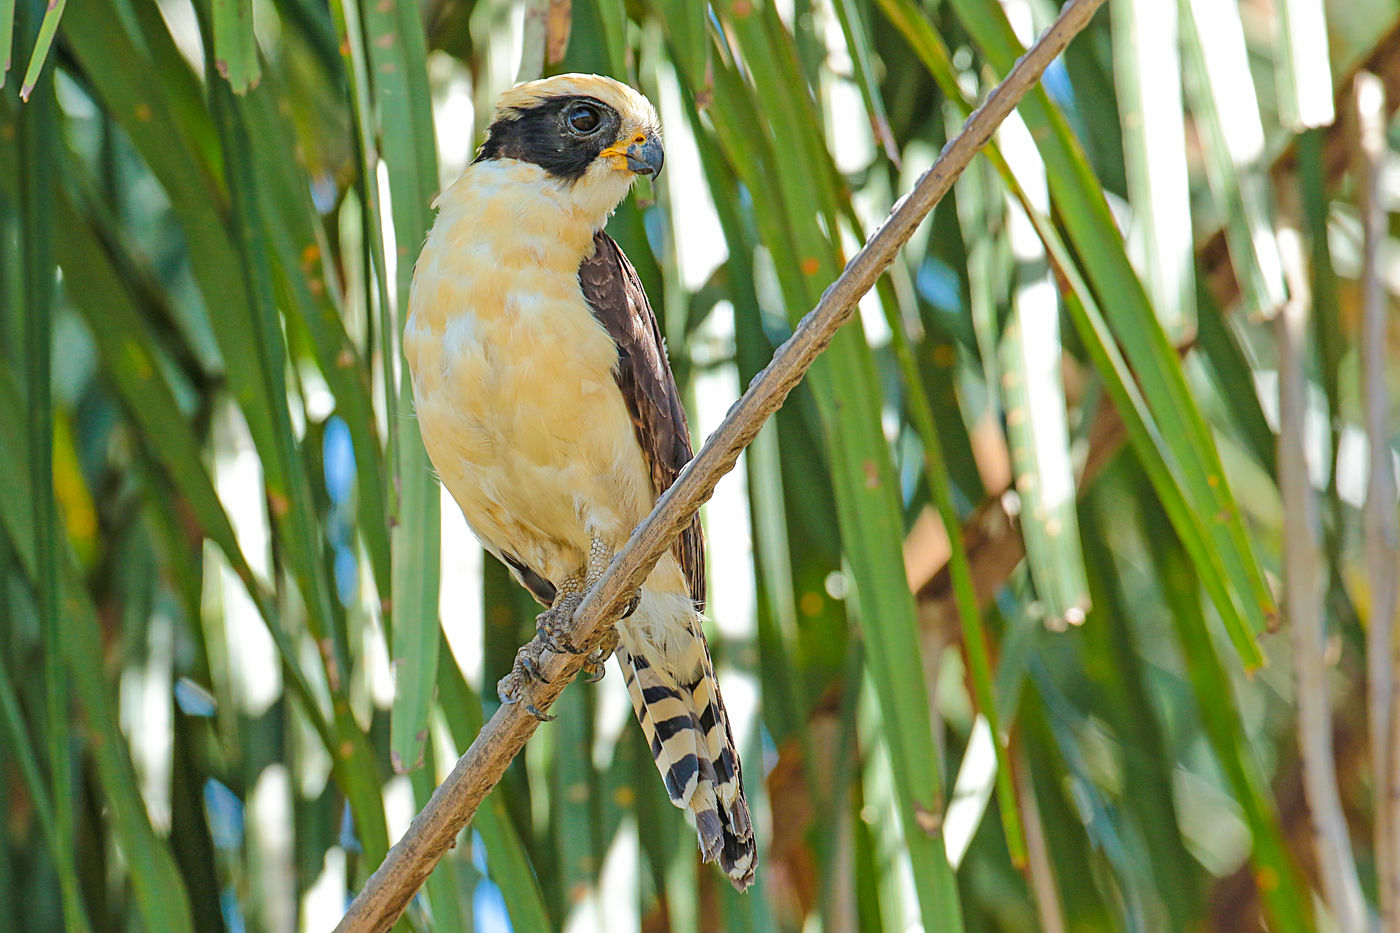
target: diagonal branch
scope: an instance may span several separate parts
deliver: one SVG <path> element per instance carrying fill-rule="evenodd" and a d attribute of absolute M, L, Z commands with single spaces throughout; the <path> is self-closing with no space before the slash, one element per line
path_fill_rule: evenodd
<path fill-rule="evenodd" d="M 1052 60 L 1087 23 L 1104 0 L 1071 0 L 1048 30 L 1033 45 L 966 124 L 841 273 L 774 356 L 619 553 L 576 611 L 569 639 L 576 645 L 593 645 L 618 616 L 654 566 L 765 423 L 778 408 L 913 233 Z M 337 927 L 337 933 L 361 933 L 388 930 L 539 724 L 520 704 L 508 704 L 498 710 L 360 892 Z M 537 705 L 545 711 L 582 666 L 583 656 L 555 656 L 545 651 L 543 672 L 549 683 L 536 696 Z"/>

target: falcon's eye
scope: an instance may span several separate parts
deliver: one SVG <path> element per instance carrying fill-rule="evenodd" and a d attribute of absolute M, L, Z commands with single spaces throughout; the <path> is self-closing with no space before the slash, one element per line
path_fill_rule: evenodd
<path fill-rule="evenodd" d="M 596 130 L 600 123 L 601 118 L 598 109 L 594 106 L 587 104 L 578 104 L 567 113 L 567 120 L 570 128 L 581 135 L 586 135 Z"/>

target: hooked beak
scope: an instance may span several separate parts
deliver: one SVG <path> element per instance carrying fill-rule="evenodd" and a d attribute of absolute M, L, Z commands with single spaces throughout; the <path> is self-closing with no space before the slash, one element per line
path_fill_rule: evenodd
<path fill-rule="evenodd" d="M 660 173 L 664 162 L 664 149 L 659 135 L 653 132 L 637 134 L 624 143 L 619 143 L 603 151 L 600 155 L 614 158 L 614 168 L 626 169 L 634 174 L 654 177 Z"/>
<path fill-rule="evenodd" d="M 634 142 L 626 149 L 627 168 L 636 174 L 655 177 L 660 174 L 664 163 L 664 150 L 660 137 L 654 133 L 647 135 L 643 142 Z"/>

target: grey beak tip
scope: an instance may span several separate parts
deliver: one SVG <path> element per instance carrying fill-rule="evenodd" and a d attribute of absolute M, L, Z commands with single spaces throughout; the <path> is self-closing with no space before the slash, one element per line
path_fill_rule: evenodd
<path fill-rule="evenodd" d="M 664 163 L 664 152 L 660 139 L 652 138 L 641 144 L 632 144 L 627 151 L 628 168 L 636 174 L 654 177 L 660 174 Z"/>

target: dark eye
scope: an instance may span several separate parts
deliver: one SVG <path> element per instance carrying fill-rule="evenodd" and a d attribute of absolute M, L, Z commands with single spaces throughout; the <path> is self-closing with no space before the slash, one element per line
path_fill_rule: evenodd
<path fill-rule="evenodd" d="M 600 122 L 600 114 L 596 107 L 586 104 L 580 104 L 573 107 L 567 114 L 568 125 L 575 131 L 581 134 L 588 134 L 596 130 Z"/>

